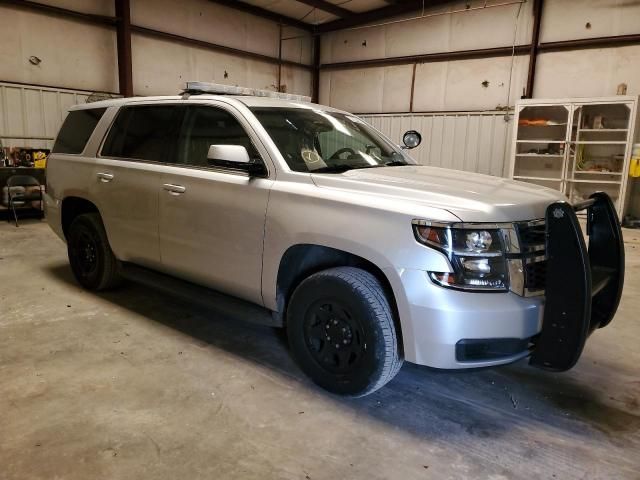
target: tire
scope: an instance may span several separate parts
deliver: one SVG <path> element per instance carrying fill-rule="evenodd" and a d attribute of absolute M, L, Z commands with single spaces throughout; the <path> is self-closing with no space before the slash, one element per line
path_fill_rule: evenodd
<path fill-rule="evenodd" d="M 96 291 L 106 290 L 116 286 L 120 283 L 119 264 L 111 249 L 101 218 L 98 213 L 89 213 L 77 216 L 71 224 L 67 238 L 68 254 L 70 265 L 76 280 L 86 289 Z"/>
<path fill-rule="evenodd" d="M 365 396 L 384 386 L 398 373 L 403 362 L 399 349 L 398 340 L 391 307 L 382 286 L 375 276 L 361 269 L 350 267 L 338 267 L 315 273 L 300 283 L 292 295 L 287 308 L 287 331 L 291 350 L 300 367 L 316 384 L 333 393 L 353 397 Z"/>

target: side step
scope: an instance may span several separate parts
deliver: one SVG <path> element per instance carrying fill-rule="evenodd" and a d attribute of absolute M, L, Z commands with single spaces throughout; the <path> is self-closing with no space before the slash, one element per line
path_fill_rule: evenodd
<path fill-rule="evenodd" d="M 123 263 L 121 273 L 124 278 L 144 285 L 167 294 L 223 315 L 247 322 L 274 327 L 283 327 L 282 322 L 278 316 L 272 314 L 270 310 L 238 298 L 226 295 L 208 288 L 204 287 L 130 263 Z"/>

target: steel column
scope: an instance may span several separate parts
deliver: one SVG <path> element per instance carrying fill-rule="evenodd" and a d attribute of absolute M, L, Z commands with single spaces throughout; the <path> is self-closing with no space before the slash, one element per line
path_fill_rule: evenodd
<path fill-rule="evenodd" d="M 318 35 L 314 36 L 313 59 L 313 69 L 312 92 L 312 101 L 315 103 L 319 103 L 320 73 L 320 64 L 321 42 L 321 37 Z"/>
<path fill-rule="evenodd" d="M 532 36 L 529 63 L 527 82 L 524 98 L 532 98 L 533 94 L 536 68 L 537 58 L 539 47 L 540 28 L 543 8 L 543 0 L 534 0 L 533 7 L 533 13 L 534 21 L 532 31 Z"/>
<path fill-rule="evenodd" d="M 116 30 L 119 85 L 120 94 L 126 97 L 133 96 L 132 50 L 131 47 L 131 31 L 130 4 L 130 0 L 115 0 L 115 8 L 117 19 Z"/>

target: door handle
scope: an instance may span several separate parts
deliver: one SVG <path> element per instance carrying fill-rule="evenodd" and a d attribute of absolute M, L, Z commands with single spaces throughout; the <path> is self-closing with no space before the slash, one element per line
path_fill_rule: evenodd
<path fill-rule="evenodd" d="M 106 183 L 111 182 L 109 181 L 113 180 L 114 176 L 113 174 L 100 172 L 98 173 L 97 174 L 98 179 L 99 178 L 101 182 Z"/>
<path fill-rule="evenodd" d="M 174 195 L 178 195 L 182 194 L 187 190 L 184 186 L 172 184 L 163 184 L 163 189 L 169 192 L 170 194 Z"/>

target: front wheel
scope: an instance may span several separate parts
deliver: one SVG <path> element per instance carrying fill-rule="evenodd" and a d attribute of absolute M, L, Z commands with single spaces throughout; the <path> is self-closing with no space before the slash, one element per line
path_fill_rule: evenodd
<path fill-rule="evenodd" d="M 392 310 L 383 288 L 377 278 L 365 270 L 351 267 L 338 267 L 319 272 L 305 279 L 295 290 L 290 300 L 287 311 L 287 331 L 292 352 L 303 371 L 318 385 L 331 392 L 347 396 L 358 397 L 369 394 L 385 385 L 397 374 L 402 364 Z"/>

